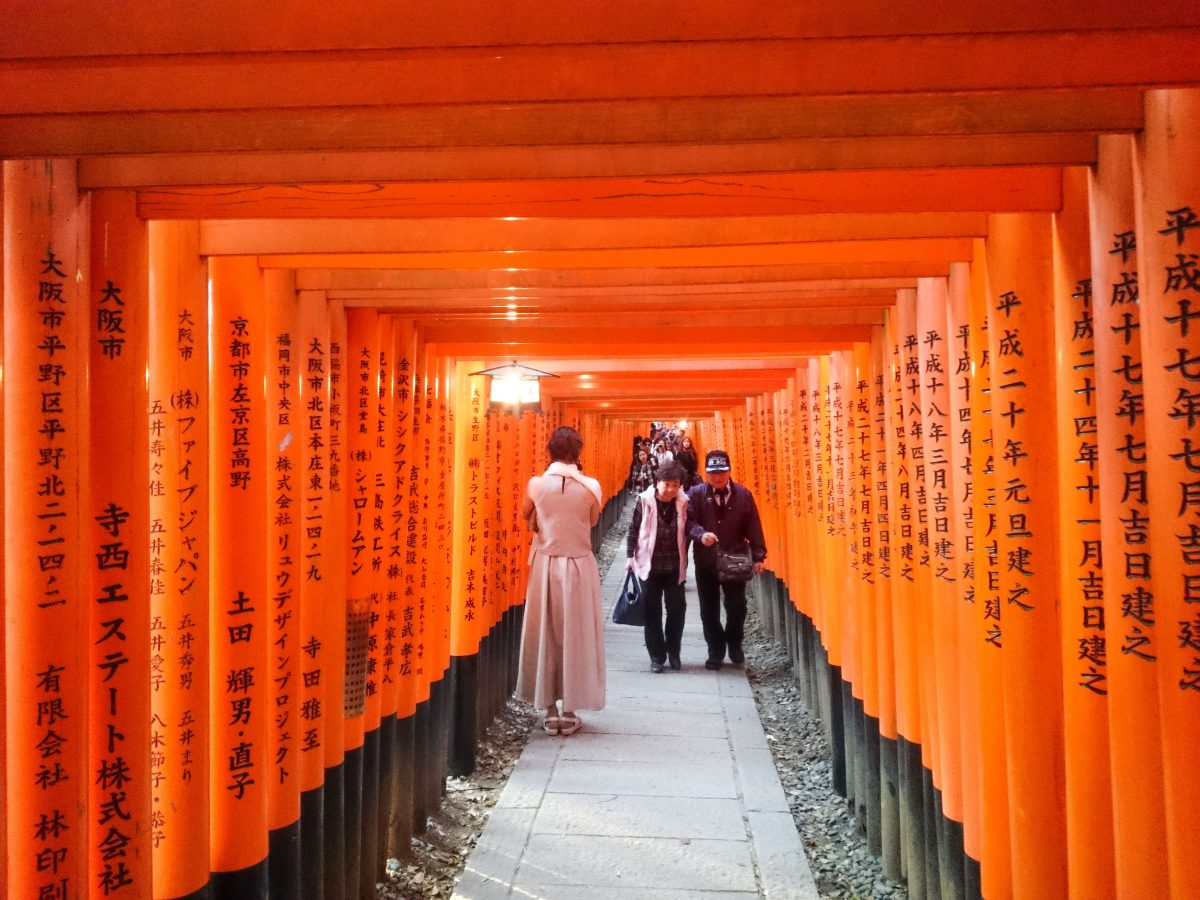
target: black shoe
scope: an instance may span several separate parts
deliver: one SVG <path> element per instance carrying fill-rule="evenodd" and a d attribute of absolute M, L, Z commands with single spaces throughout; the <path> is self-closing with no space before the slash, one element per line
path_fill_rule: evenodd
<path fill-rule="evenodd" d="M 741 644 L 730 644 L 728 648 L 728 656 L 731 662 L 739 665 L 743 663 L 745 659 L 743 650 Z"/>
<path fill-rule="evenodd" d="M 723 661 L 719 660 L 708 659 L 705 663 L 705 668 L 710 670 L 717 671 L 721 669 Z"/>
<path fill-rule="evenodd" d="M 664 671 L 664 667 L 663 663 L 655 661 L 656 662 L 652 662 L 650 667 L 652 672 L 656 674 L 660 674 Z"/>
<path fill-rule="evenodd" d="M 677 671 L 681 669 L 681 662 L 679 653 L 669 652 L 668 655 L 668 662 L 671 669 Z"/>

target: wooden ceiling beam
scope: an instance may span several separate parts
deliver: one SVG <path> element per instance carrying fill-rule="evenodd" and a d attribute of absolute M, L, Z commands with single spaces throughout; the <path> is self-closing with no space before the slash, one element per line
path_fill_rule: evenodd
<path fill-rule="evenodd" d="M 35 12 L 8 16 L 0 36 L 0 58 L 151 54 L 195 54 L 297 51 L 606 43 L 611 42 L 753 40 L 908 34 L 950 34 L 1158 28 L 1200 25 L 1200 8 L 1177 0 L 1086 0 L 1067 0 L 1049 5 L 1042 0 L 1010 0 L 1002 5 L 986 0 L 899 0 L 883 5 L 874 0 L 840 0 L 839 4 L 779 3 L 743 4 L 733 16 L 725 0 L 661 0 L 653 4 L 631 4 L 624 0 L 592 0 L 563 15 L 562 5 L 550 0 L 442 0 L 433 16 L 427 7 L 384 0 L 358 0 L 351 9 L 322 0 L 294 0 L 271 15 L 248 15 L 242 0 L 194 0 L 184 7 L 164 7 L 149 15 L 141 0 L 110 0 L 102 5 L 86 0 L 37 0 Z"/>
<path fill-rule="evenodd" d="M 139 192 L 137 208 L 141 218 L 225 220 L 207 225 L 207 244 L 219 246 L 221 233 L 228 231 L 245 240 L 264 230 L 255 220 L 268 220 L 276 235 L 298 241 L 319 239 L 322 219 L 355 220 L 336 227 L 327 239 L 336 244 L 339 230 L 345 243 L 401 241 L 415 226 L 391 224 L 387 220 L 441 219 L 440 227 L 470 232 L 483 226 L 453 221 L 474 216 L 496 220 L 488 226 L 496 233 L 513 235 L 544 233 L 552 220 L 566 216 L 581 220 L 581 228 L 603 229 L 602 218 L 660 219 L 642 228 L 666 232 L 672 218 L 737 216 L 799 230 L 807 221 L 797 216 L 822 215 L 807 228 L 809 240 L 822 230 L 843 234 L 852 221 L 831 218 L 847 214 L 877 217 L 873 228 L 920 227 L 886 222 L 890 213 L 924 213 L 932 223 L 939 214 L 1058 210 L 1061 200 L 1060 167 L 972 168 L 909 170 L 838 171 L 612 179 L 556 179 L 465 182 L 408 182 L 392 184 L 265 185 L 150 189 Z M 974 221 L 962 224 L 982 235 L 982 225 Z M 761 231 L 761 226 L 748 225 L 740 232 Z"/>
<path fill-rule="evenodd" d="M 1112 133 L 1137 131 L 1143 123 L 1142 92 L 1135 88 L 1049 89 L 1015 92 L 970 92 L 929 95 L 880 94 L 851 96 L 645 99 L 564 102 L 436 104 L 401 107 L 379 107 L 83 113 L 65 116 L 50 113 L 0 116 L 0 156 L 12 158 L 128 153 L 276 150 L 350 150 L 440 147 L 719 142 L 778 139 L 1062 132 Z"/>
<path fill-rule="evenodd" d="M 897 213 L 820 213 L 804 215 L 764 216 L 747 215 L 659 218 L 572 218 L 568 224 L 560 219 L 449 218 L 391 219 L 250 219 L 201 221 L 200 248 L 201 255 L 268 254 L 482 250 L 562 250 L 578 248 L 675 247 L 722 244 L 748 244 L 937 237 L 982 237 L 987 235 L 987 215 L 982 212 L 913 212 Z M 995 204 L 1012 207 L 1024 200 L 1029 206 L 1060 205 L 1058 170 L 1054 170 L 1034 186 L 1018 177 L 1007 191 L 997 186 L 988 191 Z"/>
<path fill-rule="evenodd" d="M 1200 83 L 1200 29 L 1174 28 L 1162 30 L 990 33 L 778 40 L 578 44 L 377 50 L 151 56 L 98 56 L 55 60 L 35 59 L 0 62 L 0 115 L 260 109 L 354 109 L 429 104 L 559 102 L 696 97 L 842 96 L 888 93 L 935 95 L 952 92 L 1037 90 L 1047 88 L 1172 87 Z"/>
<path fill-rule="evenodd" d="M 385 253 L 265 254 L 258 257 L 261 267 L 297 269 L 312 265 L 333 268 L 423 270 L 431 268 L 490 271 L 506 266 L 524 269 L 578 269 L 683 268 L 733 266 L 790 266 L 828 264 L 929 263 L 971 260 L 973 250 L 971 238 L 915 238 L 888 240 L 618 249 L 533 250 Z"/>
<path fill-rule="evenodd" d="M 826 283 L 844 280 L 849 284 L 882 279 L 889 282 L 910 282 L 901 286 L 915 286 L 915 278 L 947 275 L 947 267 L 940 262 L 828 263 L 809 265 L 747 266 L 724 266 L 668 269 L 593 269 L 543 270 L 508 268 L 485 270 L 333 270 L 322 267 L 320 259 L 314 256 L 305 259 L 314 269 L 299 268 L 296 273 L 298 289 L 322 290 L 354 284 L 361 290 L 403 287 L 407 289 L 452 292 L 461 288 L 488 288 L 503 292 L 516 289 L 618 287 L 629 289 L 652 286 L 728 285 L 754 281 L 760 284 L 810 282 Z M 260 263 L 277 258 L 260 257 Z M 344 278 L 332 277 L 339 272 Z"/>
<path fill-rule="evenodd" d="M 173 186 L 437 181 L 701 175 L 755 172 L 1037 165 L 1092 165 L 1096 159 L 1096 140 L 1093 134 L 1057 130 L 1043 133 L 1008 133 L 1004 135 L 958 135 L 785 139 L 739 142 L 642 143 L 635 145 L 584 145 L 517 147 L 471 147 L 374 150 L 166 152 L 144 155 L 91 156 L 79 160 L 79 181 L 81 188 Z"/>

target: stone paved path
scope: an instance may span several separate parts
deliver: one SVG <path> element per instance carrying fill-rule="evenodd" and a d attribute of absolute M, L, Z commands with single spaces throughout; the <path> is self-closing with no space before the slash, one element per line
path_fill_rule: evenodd
<path fill-rule="evenodd" d="M 612 624 L 608 617 L 624 577 L 624 555 L 620 552 L 605 576 L 608 705 L 604 711 L 584 713 L 584 729 L 569 737 L 550 737 L 537 729 L 523 752 L 469 860 L 454 897 L 463 900 L 530 898 L 541 900 L 747 900 L 758 897 L 815 900 L 818 894 L 776 772 L 744 671 L 727 664 L 718 674 L 704 669 L 705 650 L 691 578 L 680 672 L 651 673 L 640 629 Z"/>

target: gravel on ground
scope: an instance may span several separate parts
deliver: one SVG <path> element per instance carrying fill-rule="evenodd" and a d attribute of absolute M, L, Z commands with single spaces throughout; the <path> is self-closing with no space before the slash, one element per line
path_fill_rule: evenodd
<path fill-rule="evenodd" d="M 908 897 L 904 885 L 885 879 L 879 860 L 870 855 L 863 830 L 844 800 L 833 791 L 828 750 L 819 720 L 802 702 L 785 650 L 764 635 L 752 602 L 748 616 L 745 647 L 747 673 L 786 796 L 822 897 L 844 900 L 889 900 Z M 476 769 L 467 777 L 447 777 L 443 805 L 429 818 L 426 832 L 413 838 L 410 859 L 388 861 L 388 881 L 379 885 L 378 897 L 388 900 L 448 900 L 539 716 L 533 707 L 511 698 L 478 745 Z M 606 536 L 596 559 L 603 573 L 623 548 L 633 504 L 629 504 Z"/>

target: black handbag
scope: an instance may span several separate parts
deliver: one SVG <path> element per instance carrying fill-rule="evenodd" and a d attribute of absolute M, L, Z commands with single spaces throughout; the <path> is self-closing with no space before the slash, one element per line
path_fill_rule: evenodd
<path fill-rule="evenodd" d="M 749 581 L 754 576 L 754 562 L 749 549 L 729 550 L 718 548 L 717 555 L 717 572 L 719 581 L 724 583 Z"/>
<path fill-rule="evenodd" d="M 628 571 L 624 584 L 613 611 L 612 620 L 615 624 L 628 625 L 642 627 L 645 623 L 645 610 L 642 601 L 641 583 L 632 571 Z"/>

